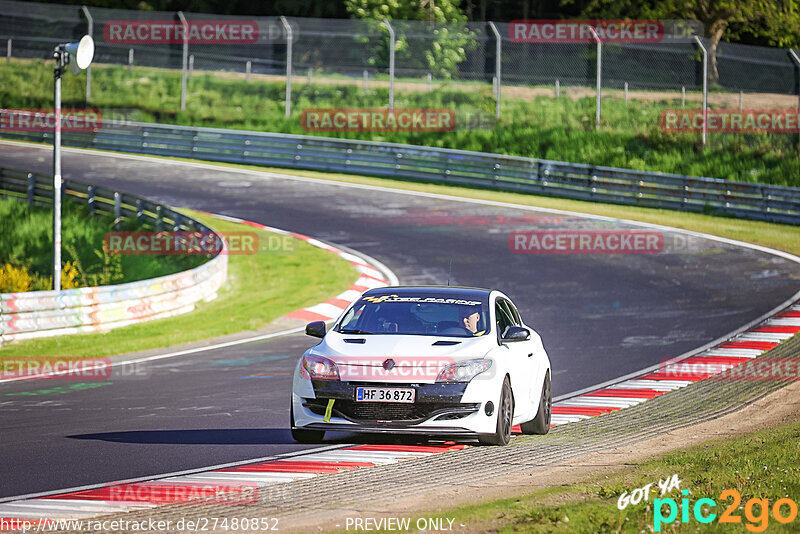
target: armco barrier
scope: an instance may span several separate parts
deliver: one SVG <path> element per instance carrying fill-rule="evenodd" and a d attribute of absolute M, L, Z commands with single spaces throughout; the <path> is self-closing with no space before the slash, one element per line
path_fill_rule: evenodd
<path fill-rule="evenodd" d="M 167 317 L 193 311 L 196 302 L 212 300 L 226 279 L 228 255 L 224 251 L 207 262 L 193 269 L 157 278 L 124 284 L 54 291 L 43 291 L 0 294 L 0 342 L 85 332 L 102 331 L 139 322 Z M 114 213 L 117 227 L 125 220 L 135 218 L 142 227 L 158 230 L 209 231 L 203 224 L 168 208 L 141 198 L 78 182 L 65 181 L 62 193 L 65 203 L 70 200 L 88 204 L 90 211 Z M 31 204 L 52 204 L 53 190 L 52 177 L 0 168 L 0 195 L 25 200 Z"/>
<path fill-rule="evenodd" d="M 128 122 L 119 124 L 108 121 L 95 132 L 62 133 L 64 145 L 147 154 L 380 176 L 402 179 L 417 179 L 612 203 L 710 213 L 794 224 L 800 223 L 800 188 L 788 187 L 614 168 L 441 148 L 297 135 Z M 0 135 L 10 139 L 51 142 L 53 134 L 45 132 L 16 132 L 5 130 Z"/>

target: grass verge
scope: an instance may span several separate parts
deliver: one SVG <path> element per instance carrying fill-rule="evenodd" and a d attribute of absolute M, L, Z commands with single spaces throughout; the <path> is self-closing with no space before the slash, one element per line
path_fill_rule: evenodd
<path fill-rule="evenodd" d="M 595 130 L 595 98 L 589 96 L 576 99 L 539 95 L 525 98 L 510 96 L 503 99 L 502 118 L 494 125 L 494 102 L 488 86 L 477 88 L 450 81 L 429 92 L 404 91 L 401 83 L 394 99 L 396 108 L 447 108 L 455 110 L 458 129 L 450 132 L 307 132 L 301 127 L 301 110 L 313 108 L 384 108 L 388 100 L 388 87 L 375 87 L 365 91 L 351 83 L 304 83 L 299 79 L 292 94 L 292 117 L 284 117 L 284 82 L 258 78 L 248 82 L 230 73 L 197 74 L 188 81 L 187 108 L 180 112 L 181 72 L 142 67 L 128 71 L 126 67 L 95 65 L 92 72 L 92 107 L 100 108 L 107 119 L 116 115 L 139 121 L 352 138 L 500 153 L 572 162 L 756 182 L 800 186 L 800 167 L 795 136 L 788 134 L 747 133 L 710 135 L 707 148 L 699 147 L 699 134 L 663 132 L 659 125 L 661 112 L 682 107 L 678 95 L 648 100 L 625 100 L 610 96 L 604 100 L 601 129 Z M 46 108 L 52 105 L 52 96 L 48 91 L 51 69 L 46 62 L 25 60 L 0 65 L 0 100 L 6 108 Z M 85 84 L 82 77 L 64 78 L 64 108 L 85 106 Z M 486 126 L 464 125 L 467 116 L 488 118 Z"/>
<path fill-rule="evenodd" d="M 271 321 L 297 309 L 318 303 L 347 289 L 357 278 L 357 272 L 349 263 L 335 255 L 293 238 L 294 250 L 243 255 L 230 255 L 229 260 L 228 281 L 215 300 L 206 303 L 200 302 L 193 313 L 139 324 L 113 330 L 107 333 L 81 334 L 24 341 L 0 348 L 0 356 L 59 356 L 71 358 L 99 357 L 163 347 L 263 328 Z M 216 219 L 185 209 L 187 214 L 222 232 L 255 231 L 261 239 L 276 235 L 248 226 Z"/>
<path fill-rule="evenodd" d="M 800 527 L 800 517 L 784 525 L 774 518 L 773 509 L 775 502 L 783 497 L 796 500 L 800 494 L 800 421 L 731 439 L 717 440 L 675 451 L 639 464 L 626 464 L 625 470 L 605 475 L 597 475 L 579 483 L 542 489 L 519 497 L 437 511 L 435 516 L 454 519 L 455 531 L 486 532 L 582 533 L 654 532 L 655 498 L 675 499 L 679 513 L 672 523 L 661 525 L 661 532 L 694 532 L 703 533 L 711 531 L 740 532 L 797 532 Z M 677 488 L 661 496 L 657 481 L 671 478 L 674 473 L 678 475 L 681 490 L 688 489 L 689 514 L 687 523 L 682 523 L 681 501 L 684 497 Z M 643 500 L 636 505 L 630 504 L 623 510 L 617 509 L 620 496 L 651 483 L 649 504 Z M 737 490 L 741 497 L 741 503 L 733 508 L 731 515 L 739 518 L 740 524 L 720 524 L 719 518 L 733 501 L 733 497 L 720 498 L 721 492 L 729 489 Z M 716 502 L 716 507 L 711 510 L 707 504 L 700 509 L 703 515 L 716 514 L 714 521 L 707 525 L 696 521 L 693 511 L 698 499 L 709 498 Z M 768 508 L 765 512 L 759 505 L 747 504 L 753 498 L 768 500 Z M 789 505 L 782 505 L 781 514 L 789 517 Z M 663 517 L 668 517 L 669 505 L 662 504 Z"/>

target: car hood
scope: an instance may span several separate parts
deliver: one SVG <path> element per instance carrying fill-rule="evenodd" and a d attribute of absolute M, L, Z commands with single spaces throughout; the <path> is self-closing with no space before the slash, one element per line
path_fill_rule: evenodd
<path fill-rule="evenodd" d="M 327 357 L 335 362 L 339 370 L 341 380 L 387 382 L 434 382 L 440 370 L 447 365 L 460 361 L 481 358 L 496 344 L 496 340 L 489 335 L 471 338 L 401 335 L 343 335 L 330 331 L 322 343 L 311 349 L 311 353 Z"/>

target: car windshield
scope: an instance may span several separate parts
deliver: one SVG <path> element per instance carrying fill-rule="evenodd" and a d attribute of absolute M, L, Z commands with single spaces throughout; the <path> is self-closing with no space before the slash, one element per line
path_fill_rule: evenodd
<path fill-rule="evenodd" d="M 420 335 L 454 337 L 473 337 L 484 335 L 488 330 L 488 302 L 482 299 L 469 296 L 462 298 L 438 294 L 426 294 L 409 296 L 385 295 L 363 297 L 350 309 L 334 330 L 346 334 L 377 334 Z"/>

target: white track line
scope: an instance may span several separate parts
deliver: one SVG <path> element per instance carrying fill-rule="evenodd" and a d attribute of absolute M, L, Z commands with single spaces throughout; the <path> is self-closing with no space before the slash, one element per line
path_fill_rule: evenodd
<path fill-rule="evenodd" d="M 666 392 L 684 387 L 692 383 L 691 381 L 667 380 L 633 379 L 614 385 L 614 388 L 629 389 L 649 389 Z"/>
<path fill-rule="evenodd" d="M 766 322 L 765 326 L 800 326 L 800 317 L 786 317 L 784 318 L 777 318 L 769 320 Z"/>
<path fill-rule="evenodd" d="M 212 471 L 205 474 L 199 474 L 182 477 L 174 477 L 166 480 L 171 483 L 202 482 L 257 482 L 269 484 L 285 483 L 303 479 L 314 478 L 317 474 L 309 473 L 290 473 L 252 472 L 220 472 Z"/>
<path fill-rule="evenodd" d="M 765 352 L 759 349 L 749 349 L 719 348 L 717 349 L 712 349 L 697 356 L 716 356 L 729 357 L 754 358 Z"/>
<path fill-rule="evenodd" d="M 561 401 L 556 405 L 560 407 L 587 407 L 612 408 L 610 407 L 625 408 L 640 403 L 649 399 L 643 398 L 627 398 L 605 397 L 587 397 L 577 397 Z"/>
<path fill-rule="evenodd" d="M 750 333 L 744 333 L 731 340 L 734 342 L 743 341 L 769 342 L 778 343 L 794 336 L 792 333 L 780 333 L 758 332 L 754 332 Z"/>

